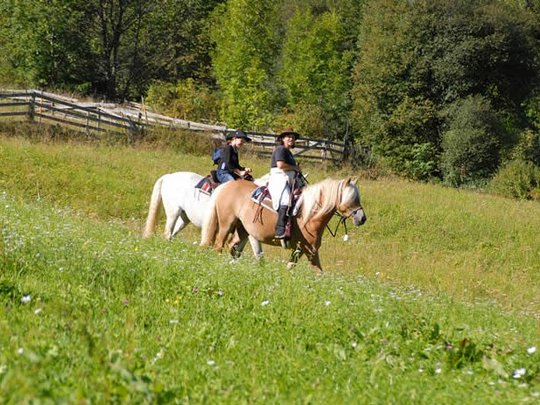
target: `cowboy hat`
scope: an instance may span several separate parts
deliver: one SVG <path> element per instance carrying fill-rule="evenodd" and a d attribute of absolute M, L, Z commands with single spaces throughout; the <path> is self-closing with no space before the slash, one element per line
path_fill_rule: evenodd
<path fill-rule="evenodd" d="M 286 136 L 293 136 L 295 139 L 296 141 L 299 137 L 300 139 L 300 134 L 294 131 L 293 128 L 285 128 L 277 137 L 277 139 L 278 141 L 282 139 Z"/>
<path fill-rule="evenodd" d="M 226 140 L 231 140 L 234 138 L 238 138 L 243 139 L 247 142 L 251 142 L 253 140 L 252 139 L 248 137 L 244 131 L 240 130 L 236 130 L 234 131 L 228 132 L 226 136 Z"/>

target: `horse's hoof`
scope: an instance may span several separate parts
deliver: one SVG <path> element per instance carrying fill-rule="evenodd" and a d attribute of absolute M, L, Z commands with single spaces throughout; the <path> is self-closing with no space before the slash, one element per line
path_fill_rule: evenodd
<path fill-rule="evenodd" d="M 287 264 L 287 268 L 288 270 L 292 270 L 294 268 L 295 264 L 294 262 L 288 262 Z"/>

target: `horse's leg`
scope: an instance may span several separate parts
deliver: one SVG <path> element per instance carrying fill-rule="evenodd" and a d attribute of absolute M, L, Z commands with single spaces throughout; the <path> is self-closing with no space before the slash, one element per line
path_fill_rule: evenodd
<path fill-rule="evenodd" d="M 175 223 L 171 234 L 171 238 L 172 238 L 179 232 L 183 229 L 184 229 L 186 225 L 190 222 L 184 210 L 180 210 L 179 216 L 177 218 Z"/>
<path fill-rule="evenodd" d="M 263 259 L 264 253 L 262 249 L 262 245 L 260 241 L 259 241 L 250 235 L 248 238 L 252 248 L 253 252 L 254 255 L 257 260 L 259 260 Z"/>
<path fill-rule="evenodd" d="M 221 251 L 225 245 L 229 236 L 233 231 L 235 229 L 236 221 L 220 217 L 219 220 L 219 225 L 218 232 L 216 237 L 214 246 L 216 250 Z M 225 224 L 229 224 L 228 226 Z"/>
<path fill-rule="evenodd" d="M 254 257 L 258 260 L 262 259 L 263 253 L 261 243 L 253 237 L 248 234 L 244 227 L 240 225 L 237 227 L 236 231 L 232 240 L 230 254 L 235 258 L 239 258 L 243 251 L 249 239 L 254 255 Z"/>
<path fill-rule="evenodd" d="M 323 271 L 322 270 L 321 264 L 318 251 L 317 250 L 314 254 L 309 257 L 309 260 L 315 271 L 318 275 L 322 275 Z"/>
<path fill-rule="evenodd" d="M 242 226 L 241 229 L 236 229 L 236 232 L 234 233 L 230 243 L 230 252 L 234 259 L 238 259 L 241 255 L 247 241 L 247 233 L 244 231 Z"/>
<path fill-rule="evenodd" d="M 166 239 L 171 240 L 174 235 L 173 230 L 180 217 L 180 213 L 181 209 L 179 208 L 171 209 L 167 209 L 167 207 L 165 207 L 166 219 L 166 221 L 164 229 L 164 234 L 166 238 Z"/>
<path fill-rule="evenodd" d="M 288 263 L 287 264 L 287 269 L 290 270 L 293 268 L 298 261 L 299 259 L 302 255 L 304 253 L 300 246 L 297 246 L 292 252 Z"/>

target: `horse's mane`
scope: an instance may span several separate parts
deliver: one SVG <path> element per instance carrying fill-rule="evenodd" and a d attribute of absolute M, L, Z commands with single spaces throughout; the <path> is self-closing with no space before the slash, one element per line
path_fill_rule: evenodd
<path fill-rule="evenodd" d="M 351 188 L 346 186 L 349 185 L 348 180 L 343 180 L 325 179 L 325 180 L 306 187 L 302 193 L 302 203 L 300 209 L 300 216 L 306 221 L 314 217 L 325 215 L 341 204 L 349 205 L 353 203 L 359 204 L 360 197 L 358 190 L 354 184 L 350 183 Z"/>

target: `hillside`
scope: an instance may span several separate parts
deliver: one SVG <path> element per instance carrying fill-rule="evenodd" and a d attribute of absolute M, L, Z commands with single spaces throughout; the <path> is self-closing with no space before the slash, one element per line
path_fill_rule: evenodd
<path fill-rule="evenodd" d="M 327 232 L 324 237 L 321 258 L 325 271 L 362 275 L 387 282 L 418 287 L 434 293 L 445 292 L 457 298 L 473 302 L 478 299 L 492 301 L 504 308 L 540 315 L 540 207 L 538 203 L 517 201 L 476 193 L 392 179 L 374 181 L 360 180 L 359 184 L 368 219 L 365 226 L 354 229 L 349 225 L 350 238 L 347 243 L 342 240 L 343 228 L 335 239 Z M 163 174 L 176 171 L 208 172 L 211 167 L 209 156 L 187 155 L 162 148 L 111 146 L 56 142 L 37 143 L 21 138 L 2 138 L 0 157 L 3 163 L 0 169 L 0 188 L 9 195 L 29 201 L 44 200 L 62 208 L 66 207 L 101 221 L 119 221 L 138 233 L 143 227 L 153 182 Z M 334 173 L 312 166 L 308 169 L 312 183 L 327 177 L 343 177 L 362 173 Z M 244 158 L 259 176 L 267 172 L 267 163 L 250 156 Z M 197 242 L 199 231 L 189 226 L 178 238 Z M 266 248 L 269 255 L 284 258 L 287 254 L 279 249 Z"/>
<path fill-rule="evenodd" d="M 292 273 L 284 269 L 282 250 L 266 248 L 267 260 L 257 264 L 248 253 L 235 264 L 227 257 L 196 246 L 198 231 L 191 226 L 171 243 L 160 237 L 140 238 L 153 181 L 163 173 L 179 170 L 208 171 L 209 157 L 170 151 L 166 148 L 28 139 L 4 135 L 0 137 L 0 217 L 0 401 L 7 403 L 43 402 L 150 403 L 329 403 L 464 404 L 534 403 L 540 394 L 539 261 L 539 205 L 435 186 L 388 179 L 359 181 L 369 222 L 351 230 L 348 242 L 325 233 L 321 255 L 326 274 L 318 278 L 303 260 Z M 345 175 L 310 167 L 312 181 Z M 258 175 L 266 170 L 267 162 L 244 156 Z"/>

